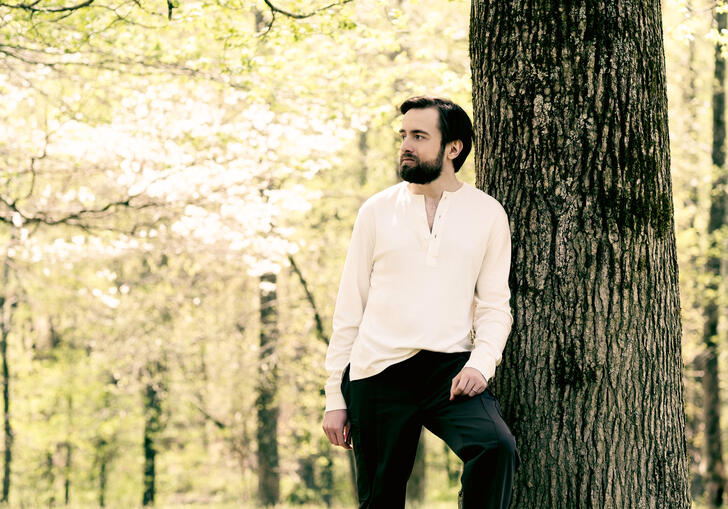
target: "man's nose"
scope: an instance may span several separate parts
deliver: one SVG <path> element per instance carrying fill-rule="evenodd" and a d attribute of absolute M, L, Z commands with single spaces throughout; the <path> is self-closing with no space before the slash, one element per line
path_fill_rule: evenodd
<path fill-rule="evenodd" d="M 400 148 L 400 153 L 404 154 L 405 153 L 410 153 L 412 152 L 412 148 L 410 143 L 406 137 L 404 140 L 403 138 Z"/>

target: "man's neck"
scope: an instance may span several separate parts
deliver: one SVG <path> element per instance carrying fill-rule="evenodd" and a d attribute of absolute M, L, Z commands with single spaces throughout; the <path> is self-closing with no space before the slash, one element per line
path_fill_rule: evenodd
<path fill-rule="evenodd" d="M 462 182 L 458 180 L 454 173 L 447 173 L 443 172 L 437 179 L 427 184 L 420 184 L 408 183 L 407 186 L 412 194 L 422 194 L 429 199 L 438 200 L 441 198 L 443 191 L 453 192 L 458 190 L 463 184 Z"/>

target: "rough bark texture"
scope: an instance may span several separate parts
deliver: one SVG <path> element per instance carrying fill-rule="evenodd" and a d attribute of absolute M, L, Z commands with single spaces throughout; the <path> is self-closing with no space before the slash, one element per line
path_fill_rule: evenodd
<path fill-rule="evenodd" d="M 260 307 L 260 352 L 258 393 L 256 402 L 258 422 L 257 432 L 258 492 L 260 503 L 265 506 L 273 506 L 279 502 L 280 487 L 279 464 L 277 434 L 278 414 L 277 392 L 278 380 L 276 350 L 279 334 L 276 283 L 276 274 L 269 273 L 261 276 Z"/>
<path fill-rule="evenodd" d="M 711 245 L 706 262 L 706 273 L 709 278 L 705 290 L 704 322 L 703 340 L 704 344 L 702 385 L 705 432 L 704 436 L 706 472 L 705 496 L 708 507 L 717 508 L 723 505 L 725 478 L 721 444 L 719 376 L 718 363 L 718 330 L 720 307 L 718 300 L 723 250 L 717 234 L 724 227 L 726 211 L 725 139 L 726 135 L 725 116 L 725 61 L 721 55 L 721 45 L 716 43 L 715 50 L 712 106 L 713 112 L 713 135 L 712 148 L 713 178 L 708 233 Z M 718 31 L 726 30 L 726 13 L 715 13 Z"/>
<path fill-rule="evenodd" d="M 515 479 L 512 508 L 688 508 L 689 502 L 683 398 L 678 281 L 669 162 L 667 107 L 660 1 L 530 2 L 472 0 L 471 44 L 477 185 L 499 200 L 509 214 L 513 241 L 511 283 L 514 327 L 493 385 L 515 435 L 523 461 Z"/>

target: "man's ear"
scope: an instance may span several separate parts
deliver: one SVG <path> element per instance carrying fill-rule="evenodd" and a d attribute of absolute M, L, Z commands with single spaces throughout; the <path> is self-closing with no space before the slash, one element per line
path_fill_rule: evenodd
<path fill-rule="evenodd" d="M 457 139 L 459 140 L 454 140 L 448 143 L 447 146 L 446 155 L 448 159 L 453 160 L 460 154 L 463 148 L 463 144 L 461 140 Z"/>

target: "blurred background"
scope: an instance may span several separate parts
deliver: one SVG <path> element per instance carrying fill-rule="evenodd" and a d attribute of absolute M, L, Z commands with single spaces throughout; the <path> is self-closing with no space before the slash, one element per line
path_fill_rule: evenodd
<path fill-rule="evenodd" d="M 264 507 L 354 507 L 353 461 L 349 451 L 331 447 L 322 432 L 324 361 L 336 291 L 356 210 L 369 195 L 397 182 L 398 105 L 412 94 L 447 96 L 472 111 L 468 44 L 469 2 L 428 0 L 276 1 L 0 0 L 0 386 L 3 390 L 0 453 L 0 501 L 15 507 Z M 712 235 L 726 245 L 725 231 L 707 232 L 711 197 L 727 189 L 712 184 L 714 65 L 723 59 L 723 33 L 715 22 L 723 6 L 696 0 L 665 0 L 662 5 L 670 114 L 672 169 L 683 312 L 684 376 L 693 497 L 700 508 L 708 479 L 724 467 L 706 455 L 705 429 L 726 427 L 715 412 L 704 412 L 706 355 L 716 357 L 717 393 L 726 387 L 725 326 L 720 322 L 720 339 L 710 351 L 703 338 L 705 292 L 715 292 L 704 271 Z M 410 507 L 455 507 L 461 462 L 437 439 L 424 432 L 408 493 Z M 472 156 L 458 175 L 474 184 Z M 717 303 L 725 316 L 725 287 L 718 285 Z"/>

